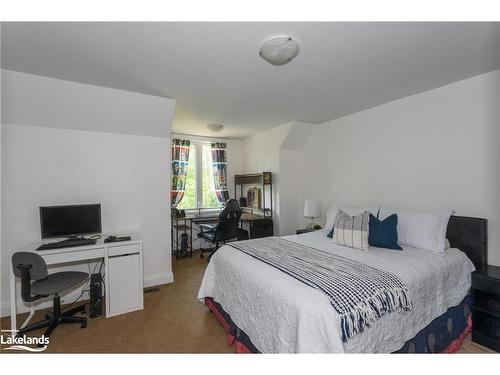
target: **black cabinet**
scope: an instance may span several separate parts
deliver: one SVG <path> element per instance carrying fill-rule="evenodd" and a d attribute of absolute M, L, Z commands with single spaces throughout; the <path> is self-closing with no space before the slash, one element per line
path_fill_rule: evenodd
<path fill-rule="evenodd" d="M 473 272 L 472 277 L 472 287 L 474 300 L 473 315 L 473 320 L 472 341 L 494 350 L 500 353 L 500 267 L 488 265 L 481 270 Z"/>
<path fill-rule="evenodd" d="M 251 239 L 267 237 L 272 237 L 274 234 L 274 224 L 272 219 L 265 218 L 263 219 L 257 219 L 252 221 L 250 227 L 250 237 Z"/>

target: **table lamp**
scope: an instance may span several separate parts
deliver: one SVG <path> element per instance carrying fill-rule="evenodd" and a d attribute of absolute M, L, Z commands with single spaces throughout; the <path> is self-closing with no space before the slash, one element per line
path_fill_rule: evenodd
<path fill-rule="evenodd" d="M 306 217 L 311 218 L 311 222 L 307 225 L 307 229 L 313 230 L 314 226 L 314 218 L 317 218 L 321 216 L 320 201 L 315 199 L 307 199 L 309 200 L 305 200 L 304 209 L 304 217 Z"/>

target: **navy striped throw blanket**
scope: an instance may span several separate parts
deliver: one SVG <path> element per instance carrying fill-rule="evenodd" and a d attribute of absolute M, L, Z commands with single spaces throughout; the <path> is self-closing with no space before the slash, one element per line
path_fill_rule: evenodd
<path fill-rule="evenodd" d="M 398 277 L 391 273 L 347 258 L 332 254 L 277 237 L 269 237 L 254 240 L 228 243 L 228 245 L 268 264 L 297 279 L 307 285 L 324 293 L 341 318 L 342 340 L 345 342 L 356 334 L 360 333 L 387 312 L 398 311 L 409 311 L 412 306 L 408 288 Z"/>

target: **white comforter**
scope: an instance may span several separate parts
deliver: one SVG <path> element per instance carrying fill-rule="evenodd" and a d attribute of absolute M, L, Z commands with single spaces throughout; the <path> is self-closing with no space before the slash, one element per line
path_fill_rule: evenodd
<path fill-rule="evenodd" d="M 457 249 L 448 249 L 444 257 L 425 250 L 406 248 L 402 251 L 374 248 L 364 251 L 338 246 L 332 243 L 323 230 L 297 236 L 284 237 L 292 241 L 364 262 L 375 267 L 394 273 L 409 287 L 413 304 L 413 310 L 405 314 L 397 312 L 388 313 L 363 332 L 344 343 L 341 338 L 340 317 L 323 294 L 277 269 L 226 245 L 222 247 L 215 253 L 207 267 L 198 295 L 201 302 L 206 297 L 213 297 L 249 337 L 254 345 L 263 353 L 354 353 L 358 352 L 387 353 L 399 350 L 406 341 L 413 337 L 434 319 L 444 313 L 450 307 L 458 305 L 468 292 L 474 266 L 464 253 Z"/>

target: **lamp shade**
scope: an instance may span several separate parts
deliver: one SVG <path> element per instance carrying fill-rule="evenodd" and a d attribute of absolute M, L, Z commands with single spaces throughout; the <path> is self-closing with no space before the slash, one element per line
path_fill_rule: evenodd
<path fill-rule="evenodd" d="M 305 200 L 304 209 L 304 217 L 310 217 L 312 218 L 321 216 L 320 202 L 317 200 L 311 199 L 313 200 Z"/>

